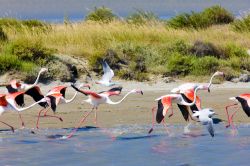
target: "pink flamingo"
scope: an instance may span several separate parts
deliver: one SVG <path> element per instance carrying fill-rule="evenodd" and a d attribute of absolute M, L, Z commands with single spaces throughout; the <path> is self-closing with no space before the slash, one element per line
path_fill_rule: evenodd
<path fill-rule="evenodd" d="M 112 101 L 109 97 L 111 96 L 118 95 L 121 93 L 122 87 L 116 87 L 109 90 L 98 93 L 92 91 L 82 90 L 78 89 L 73 85 L 71 86 L 77 91 L 89 97 L 87 100 L 83 100 L 86 102 L 92 105 L 93 107 L 91 111 L 90 111 L 85 115 L 83 117 L 76 126 L 74 130 L 67 136 L 64 138 L 69 138 L 73 136 L 73 135 L 77 130 L 80 126 L 95 108 L 97 112 L 97 110 L 99 105 L 102 104 L 108 104 L 115 105 L 120 103 L 129 95 L 133 93 L 139 93 L 143 95 L 143 91 L 134 89 L 128 92 L 120 101 L 116 102 Z M 95 119 L 97 118 L 97 114 L 95 112 Z"/>
<path fill-rule="evenodd" d="M 43 109 L 39 111 L 38 117 L 36 125 L 37 129 L 39 128 L 39 121 L 41 113 L 45 110 L 44 117 L 53 117 L 57 118 L 61 121 L 63 121 L 64 120 L 60 117 L 51 115 L 47 115 L 47 113 L 49 110 L 51 108 L 54 113 L 56 112 L 56 109 L 59 104 L 68 103 L 72 102 L 75 98 L 78 92 L 76 91 L 72 98 L 70 99 L 66 99 L 65 96 L 66 88 L 67 90 L 68 86 L 57 86 L 53 88 L 43 97 L 45 97 L 47 102 L 50 107 L 49 107 Z M 83 84 L 79 86 L 82 87 L 86 87 L 90 88 L 90 85 L 88 84 L 83 85 Z"/>
<path fill-rule="evenodd" d="M 21 104 L 23 102 L 21 97 L 25 93 L 23 92 L 15 92 L 11 94 L 0 94 L 0 115 L 1 115 L 6 111 L 14 110 L 15 111 L 20 112 L 28 109 L 32 107 L 41 102 L 45 102 L 46 100 L 47 99 L 43 98 L 39 101 L 34 103 L 27 107 L 23 108 L 19 108 L 17 107 L 18 105 L 17 103 Z M 11 129 L 14 133 L 14 127 L 2 121 L 0 121 L 2 123 L 6 125 L 11 128 Z"/>
<path fill-rule="evenodd" d="M 10 83 L 8 84 L 1 84 L 0 86 L 6 86 L 7 89 L 9 93 L 14 93 L 19 91 L 23 91 L 24 93 L 19 96 L 19 101 L 23 101 L 20 103 L 21 102 L 17 103 L 17 104 L 22 107 L 25 105 L 24 100 L 24 94 L 26 94 L 32 97 L 36 102 L 42 99 L 44 97 L 37 98 L 36 94 L 37 95 L 39 92 L 41 95 L 40 89 L 37 85 L 40 77 L 42 73 L 43 73 L 49 70 L 46 68 L 41 68 L 35 81 L 33 84 L 26 84 L 22 82 L 15 80 L 10 81 Z M 21 120 L 21 124 L 24 129 L 24 121 L 22 119 L 20 112 L 18 112 L 19 118 Z M 47 106 L 46 102 L 42 102 L 38 103 L 40 106 L 45 107 Z"/>
<path fill-rule="evenodd" d="M 232 128 L 235 129 L 235 127 L 233 123 L 233 118 L 239 109 L 240 107 L 240 105 L 247 116 L 250 117 L 250 94 L 242 94 L 240 95 L 235 97 L 231 97 L 228 99 L 235 101 L 236 101 L 236 103 L 230 104 L 225 107 L 225 110 L 227 115 L 228 121 L 228 125 L 225 126 L 228 127 L 231 125 L 232 125 Z M 227 110 L 231 107 L 232 107 L 236 108 L 236 112 L 235 110 L 231 115 L 230 117 L 229 114 L 229 110 Z"/>
<path fill-rule="evenodd" d="M 194 92 L 197 87 L 201 84 L 195 83 L 186 83 L 179 86 L 178 87 L 171 90 L 171 93 L 175 93 L 179 94 L 182 93 L 183 95 L 184 100 L 186 100 L 186 102 L 192 102 L 194 99 Z M 221 76 L 225 77 L 224 73 L 219 71 L 217 71 L 212 75 L 208 84 L 202 84 L 203 85 L 207 87 L 208 88 L 204 88 L 210 92 L 210 88 L 212 84 L 212 82 L 215 76 Z M 190 108 L 192 111 L 193 112 L 201 109 L 200 99 L 197 96 L 197 103 L 191 106 L 190 107 Z"/>
<path fill-rule="evenodd" d="M 171 115 L 172 117 L 173 113 L 172 103 L 177 103 L 178 106 L 185 120 L 188 121 L 189 114 L 187 106 L 191 106 L 195 104 L 197 99 L 196 94 L 198 90 L 202 89 L 204 90 L 208 88 L 209 87 L 202 85 L 200 85 L 195 89 L 194 94 L 194 99 L 192 103 L 190 103 L 186 102 L 183 98 L 183 94 L 170 94 L 162 96 L 156 99 L 157 102 L 158 100 L 158 105 L 157 109 L 156 120 L 157 123 L 164 123 L 162 124 L 166 127 L 165 123 L 164 122 L 164 118 L 166 115 L 169 109 L 171 109 Z M 152 110 L 152 127 L 149 131 L 148 133 L 151 133 L 153 130 L 155 120 L 154 119 L 155 116 L 154 113 L 156 111 L 156 107 L 153 107 Z"/>

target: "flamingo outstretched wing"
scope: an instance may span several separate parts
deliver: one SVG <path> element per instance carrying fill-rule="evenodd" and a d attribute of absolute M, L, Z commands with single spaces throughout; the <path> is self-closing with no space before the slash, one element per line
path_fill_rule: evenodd
<path fill-rule="evenodd" d="M 34 87 L 26 91 L 25 94 L 29 95 L 30 96 L 37 102 L 44 98 L 44 94 L 43 96 L 42 93 L 39 87 L 38 86 L 34 86 Z M 42 102 L 38 103 L 40 106 L 44 107 L 44 108 L 48 106 L 48 103 L 46 102 Z"/>
<path fill-rule="evenodd" d="M 77 91 L 81 93 L 82 93 L 87 96 L 91 95 L 92 97 L 100 99 L 98 98 L 102 98 L 102 96 L 101 96 L 95 92 L 87 90 L 82 90 L 78 88 L 73 84 L 71 84 L 72 88 L 73 88 Z"/>
<path fill-rule="evenodd" d="M 101 62 L 103 69 L 104 74 L 103 75 L 101 80 L 99 81 L 102 82 L 110 82 L 113 76 L 114 76 L 114 72 L 113 71 L 109 66 L 105 60 L 103 61 L 101 61 Z"/>
<path fill-rule="evenodd" d="M 165 116 L 172 103 L 171 102 L 171 97 L 167 96 L 164 97 L 163 97 L 159 100 L 158 101 L 158 106 L 157 110 L 156 119 L 157 123 L 161 123 Z"/>
<path fill-rule="evenodd" d="M 122 89 L 122 87 L 116 87 L 112 88 L 107 91 L 103 91 L 98 93 L 99 94 L 106 94 L 108 96 L 119 95 L 121 93 Z"/>
<path fill-rule="evenodd" d="M 178 107 L 182 114 L 184 119 L 186 120 L 184 121 L 188 121 L 189 114 L 188 107 L 184 105 L 177 104 Z"/>

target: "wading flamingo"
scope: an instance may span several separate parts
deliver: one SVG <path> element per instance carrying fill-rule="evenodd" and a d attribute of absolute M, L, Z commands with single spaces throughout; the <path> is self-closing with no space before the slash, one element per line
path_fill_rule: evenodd
<path fill-rule="evenodd" d="M 209 87 L 203 85 L 199 85 L 199 86 L 195 88 L 194 95 L 194 99 L 192 103 L 190 103 L 186 102 L 183 98 L 183 94 L 170 94 L 162 96 L 156 99 L 156 101 L 158 101 L 157 113 L 156 116 L 154 115 L 156 110 L 156 107 L 153 107 L 152 110 L 152 127 L 149 131 L 148 133 L 152 133 L 155 121 L 155 118 L 157 123 L 163 123 L 165 127 L 164 118 L 166 115 L 169 109 L 171 109 L 171 113 L 170 116 L 174 115 L 173 114 L 173 112 L 172 103 L 176 103 L 178 106 L 185 120 L 188 121 L 189 114 L 188 107 L 186 106 L 191 106 L 195 104 L 196 102 L 196 95 L 197 91 L 201 89 L 205 90 L 205 89 Z"/>
<path fill-rule="evenodd" d="M 47 99 L 43 98 L 40 100 L 34 103 L 27 107 L 22 108 L 18 108 L 17 105 L 21 105 L 23 101 L 22 100 L 21 96 L 22 96 L 24 92 L 14 92 L 16 93 L 6 94 L 0 94 L 0 115 L 1 115 L 6 111 L 14 110 L 15 111 L 20 112 L 28 109 L 32 107 L 41 102 L 45 102 L 46 100 Z M 0 121 L 2 123 L 6 125 L 11 128 L 11 129 L 14 133 L 14 127 L 2 121 Z"/>
<path fill-rule="evenodd" d="M 199 117 L 198 118 L 201 124 L 206 125 L 207 125 L 207 129 L 211 136 L 214 137 L 214 133 L 213 122 L 212 116 L 216 114 L 215 113 L 212 109 L 208 108 L 204 108 L 206 109 L 203 109 L 199 111 L 194 111 L 194 114 L 191 116 L 195 117 Z"/>
<path fill-rule="evenodd" d="M 117 85 L 119 83 L 111 82 L 111 81 L 114 76 L 114 72 L 113 71 L 110 67 L 105 60 L 102 60 L 101 62 L 103 69 L 104 74 L 103 75 L 101 79 L 102 80 L 96 81 L 94 82 L 97 84 L 98 84 L 110 87 L 111 86 Z"/>
<path fill-rule="evenodd" d="M 91 91 L 81 90 L 72 85 L 72 86 L 75 90 L 80 92 L 89 97 L 88 99 L 84 100 L 86 102 L 92 105 L 93 107 L 91 111 L 90 111 L 85 115 L 83 117 L 76 126 L 74 130 L 66 137 L 64 138 L 69 138 L 73 136 L 73 135 L 81 125 L 94 109 L 97 111 L 99 105 L 102 104 L 108 104 L 115 105 L 120 103 L 129 95 L 133 93 L 138 93 L 143 95 L 143 91 L 134 89 L 128 92 L 121 100 L 116 102 L 112 101 L 109 97 L 114 95 L 118 95 L 121 93 L 122 87 L 116 87 L 109 90 L 98 93 Z M 97 116 L 95 113 L 95 118 L 96 120 Z"/>
<path fill-rule="evenodd" d="M 227 115 L 228 121 L 228 125 L 225 127 L 230 127 L 228 126 L 232 125 L 232 128 L 235 129 L 235 127 L 233 123 L 233 118 L 237 111 L 239 110 L 240 106 L 240 104 L 242 108 L 245 113 L 249 118 L 250 116 L 250 94 L 241 94 L 241 95 L 234 97 L 230 97 L 229 99 L 237 102 L 226 106 L 225 109 Z M 236 109 L 231 115 L 231 117 L 229 114 L 229 110 L 227 110 L 231 107 L 237 108 Z"/>
<path fill-rule="evenodd" d="M 76 91 L 72 98 L 70 99 L 66 99 L 65 96 L 66 88 L 67 90 L 68 86 L 66 86 L 60 85 L 62 86 L 57 86 L 53 88 L 44 96 L 43 97 L 45 97 L 47 102 L 47 106 L 43 109 L 39 111 L 38 117 L 36 125 L 37 130 L 39 127 L 39 120 L 42 112 L 45 111 L 44 116 L 45 117 L 53 117 L 57 118 L 61 121 L 63 121 L 64 120 L 60 117 L 52 115 L 47 115 L 47 112 L 51 109 L 55 114 L 57 106 L 60 104 L 67 103 L 65 104 L 72 102 L 75 98 L 78 92 Z M 81 84 L 79 87 L 79 88 L 84 87 L 88 87 L 90 90 L 90 85 L 88 84 L 84 84 L 86 85 Z M 40 97 L 42 97 L 43 96 L 41 94 Z M 48 106 L 50 107 L 47 107 Z"/>
<path fill-rule="evenodd" d="M 216 76 L 225 76 L 223 72 L 217 71 L 211 77 L 209 83 L 205 84 L 193 83 L 187 83 L 183 84 L 178 87 L 171 90 L 171 93 L 178 93 L 176 94 L 182 93 L 184 94 L 183 97 L 186 102 L 191 102 L 195 99 L 193 97 L 194 95 L 194 89 L 200 85 L 208 86 L 207 87 L 208 92 L 210 92 L 210 88 L 212 84 L 213 78 Z M 196 110 L 200 110 L 201 108 L 200 100 L 201 99 L 197 98 L 197 104 L 195 104 L 189 108 L 193 111 L 192 112 Z"/>

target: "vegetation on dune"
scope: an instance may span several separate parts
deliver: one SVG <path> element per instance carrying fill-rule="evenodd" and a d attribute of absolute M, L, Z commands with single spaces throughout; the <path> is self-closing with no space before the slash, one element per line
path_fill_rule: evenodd
<path fill-rule="evenodd" d="M 118 17 L 112 12 L 112 10 L 103 6 L 104 7 L 98 7 L 100 8 L 95 7 L 94 9 L 95 10 L 91 12 L 86 16 L 85 20 L 97 21 L 106 22 L 106 23 L 109 22 L 113 21 L 113 20 Z"/>
<path fill-rule="evenodd" d="M 232 23 L 232 27 L 235 31 L 242 32 L 250 32 L 250 14 L 247 15 L 239 19 L 235 20 L 233 24 Z"/>
<path fill-rule="evenodd" d="M 208 8 L 201 12 L 197 12 L 185 13 L 178 15 L 172 18 L 168 21 L 167 20 L 167 25 L 174 28 L 191 28 L 195 29 L 206 28 L 213 25 L 222 24 L 226 24 L 230 23 L 234 21 L 234 17 L 232 13 L 225 9 L 220 6 L 213 6 L 209 8 Z"/>
<path fill-rule="evenodd" d="M 117 75 L 121 78 L 130 80 L 133 79 L 141 81 L 149 80 L 151 75 L 168 75 L 176 77 L 191 76 L 198 77 L 211 74 L 217 70 L 223 70 L 227 75 L 228 80 L 238 75 L 244 70 L 250 71 L 250 58 L 246 51 L 250 44 L 250 31 L 243 29 L 248 25 L 246 20 L 235 20 L 231 13 L 219 6 L 215 6 L 198 13 L 184 14 L 179 15 L 169 20 L 166 27 L 166 22 L 161 20 L 152 13 L 138 10 L 124 20 L 119 20 L 110 9 L 103 7 L 97 8 L 87 16 L 85 21 L 79 23 L 55 24 L 50 25 L 28 20 L 24 21 L 11 19 L 0 19 L 0 61 L 0 73 L 12 70 L 21 71 L 25 73 L 33 73 L 33 69 L 44 65 L 51 68 L 51 72 L 55 75 L 61 75 L 60 80 L 67 81 L 73 78 L 66 76 L 64 71 L 71 68 L 67 60 L 63 62 L 59 58 L 54 56 L 54 53 L 58 53 L 77 56 L 86 59 L 89 65 L 88 69 L 98 72 L 103 71 L 99 62 L 100 59 L 106 59 Z M 59 79 L 51 74 L 48 78 L 55 79 Z M 61 74 L 56 73 L 59 69 L 62 70 Z"/>

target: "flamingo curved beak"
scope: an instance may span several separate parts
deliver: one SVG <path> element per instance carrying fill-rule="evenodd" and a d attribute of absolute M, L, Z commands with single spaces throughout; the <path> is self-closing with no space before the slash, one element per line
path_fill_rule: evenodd
<path fill-rule="evenodd" d="M 210 94 L 210 88 L 207 89 Z"/>

